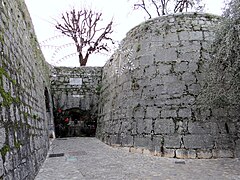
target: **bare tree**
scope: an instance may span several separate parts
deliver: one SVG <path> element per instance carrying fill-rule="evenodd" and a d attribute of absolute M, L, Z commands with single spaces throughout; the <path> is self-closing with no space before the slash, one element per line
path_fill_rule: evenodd
<path fill-rule="evenodd" d="M 159 16 L 167 14 L 167 5 L 170 0 L 159 0 L 161 1 L 155 0 L 150 0 L 146 2 L 146 0 L 143 0 L 139 1 L 140 2 L 134 4 L 134 8 L 137 9 L 142 8 L 148 15 L 150 20 L 152 17 L 150 10 L 149 5 L 153 5 L 153 7 L 154 7 L 156 11 L 158 16 Z"/>
<path fill-rule="evenodd" d="M 177 0 L 174 8 L 174 13 L 181 12 L 185 11 L 183 10 L 188 11 L 188 9 L 193 7 L 194 6 L 194 2 L 191 0 Z"/>
<path fill-rule="evenodd" d="M 63 22 L 61 23 L 57 22 L 57 24 L 55 27 L 59 30 L 65 35 L 73 39 L 74 42 L 76 46 L 79 57 L 79 60 L 80 66 L 86 66 L 86 64 L 88 60 L 90 54 L 102 51 L 102 50 L 109 51 L 109 47 L 107 41 L 111 41 L 111 43 L 113 43 L 113 39 L 108 36 L 113 32 L 112 27 L 113 21 L 111 21 L 104 27 L 98 27 L 99 23 L 101 20 L 102 13 L 97 13 L 90 10 L 85 9 L 78 11 L 74 9 L 69 12 L 62 14 L 62 18 Z"/>
<path fill-rule="evenodd" d="M 187 11 L 195 7 L 195 10 L 201 10 L 205 7 L 202 5 L 200 5 L 201 1 L 202 0 L 138 0 L 134 5 L 134 9 L 143 9 L 147 14 L 150 20 L 153 16 L 153 12 L 157 13 L 157 16 L 160 16 L 168 14 L 170 12 L 176 13 L 179 12 Z M 169 8 L 169 4 L 170 6 L 172 8 Z"/>

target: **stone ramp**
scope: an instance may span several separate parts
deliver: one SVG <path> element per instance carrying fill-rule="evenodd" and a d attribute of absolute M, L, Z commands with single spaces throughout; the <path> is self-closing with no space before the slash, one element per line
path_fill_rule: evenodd
<path fill-rule="evenodd" d="M 107 145 L 95 138 L 66 138 L 62 139 L 55 139 L 52 144 L 47 158 L 35 179 L 36 180 L 93 180 L 97 179 L 102 180 L 148 180 L 212 180 L 236 180 L 240 179 L 240 170 L 239 172 L 240 163 L 239 159 L 210 159 L 206 160 L 200 159 L 184 159 L 165 158 L 135 153 L 131 153 L 122 148 L 114 148 Z"/>

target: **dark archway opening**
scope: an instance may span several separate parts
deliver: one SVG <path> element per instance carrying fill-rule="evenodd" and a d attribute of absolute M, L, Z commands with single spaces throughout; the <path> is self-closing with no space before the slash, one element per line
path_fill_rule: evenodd
<path fill-rule="evenodd" d="M 97 119 L 93 114 L 92 116 L 91 111 L 87 110 L 82 110 L 78 108 L 73 108 L 65 110 L 59 109 L 58 108 L 54 114 L 54 119 L 56 135 L 57 138 L 66 137 L 94 137 L 96 132 L 97 123 Z"/>
<path fill-rule="evenodd" d="M 48 90 L 46 86 L 45 88 L 44 92 L 45 100 L 45 104 L 47 113 L 48 112 L 50 112 L 50 100 Z"/>

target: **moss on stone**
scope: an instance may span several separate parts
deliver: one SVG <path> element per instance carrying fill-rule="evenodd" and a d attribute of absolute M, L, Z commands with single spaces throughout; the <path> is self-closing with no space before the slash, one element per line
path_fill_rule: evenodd
<path fill-rule="evenodd" d="M 14 101 L 14 99 L 9 92 L 5 92 L 5 91 L 1 86 L 0 88 L 0 93 L 3 99 L 2 105 L 5 106 L 10 106 Z"/>
<path fill-rule="evenodd" d="M 0 78 L 2 79 L 3 74 L 7 79 L 10 79 L 10 76 L 9 75 L 4 68 L 1 67 L 0 70 Z"/>
<path fill-rule="evenodd" d="M 2 32 L 0 30 L 0 43 L 4 44 L 2 43 L 4 43 L 4 38 Z"/>
<path fill-rule="evenodd" d="M 35 120 L 39 119 L 38 118 L 38 115 L 35 114 L 31 117 Z"/>
<path fill-rule="evenodd" d="M 27 119 L 29 115 L 28 113 L 24 112 L 23 111 L 24 118 L 26 118 Z"/>
<path fill-rule="evenodd" d="M 20 141 L 15 140 L 14 142 L 14 146 L 16 149 L 20 149 L 21 145 L 22 145 Z"/>
<path fill-rule="evenodd" d="M 19 127 L 18 123 L 16 121 L 13 125 L 14 130 L 17 131 Z"/>
<path fill-rule="evenodd" d="M 0 152 L 3 158 L 4 157 L 5 157 L 8 151 L 9 153 L 10 149 L 10 146 L 8 145 L 7 145 L 3 146 L 3 147 L 0 151 Z"/>
<path fill-rule="evenodd" d="M 96 88 L 96 93 L 98 96 L 101 92 L 102 88 L 102 84 L 98 84 L 98 86 Z"/>
<path fill-rule="evenodd" d="M 4 68 L 0 67 L 0 79 L 2 82 L 3 75 L 11 82 L 12 82 L 13 85 L 17 85 L 17 81 L 11 78 L 10 76 Z"/>
<path fill-rule="evenodd" d="M 141 49 L 141 45 L 139 43 L 137 46 L 136 52 L 139 52 Z"/>

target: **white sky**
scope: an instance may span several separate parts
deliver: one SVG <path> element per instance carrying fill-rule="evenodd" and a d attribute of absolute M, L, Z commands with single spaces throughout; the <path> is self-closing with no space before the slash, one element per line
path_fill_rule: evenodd
<path fill-rule="evenodd" d="M 133 7 L 129 0 L 25 0 L 32 19 L 37 37 L 39 42 L 46 46 L 42 46 L 42 50 L 45 57 L 47 61 L 51 64 L 58 66 L 69 66 L 74 67 L 79 66 L 78 60 L 78 56 L 76 54 L 75 46 L 68 46 L 58 50 L 57 50 L 46 45 L 50 45 L 57 46 L 72 43 L 72 40 L 67 37 L 62 36 L 55 28 L 56 20 L 59 20 L 61 18 L 61 14 L 66 12 L 72 9 L 73 7 L 77 10 L 83 7 L 88 7 L 99 12 L 103 12 L 102 18 L 107 21 L 104 23 L 107 24 L 113 18 L 114 25 L 113 29 L 114 33 L 111 35 L 112 39 L 120 42 L 125 36 L 128 31 L 140 23 L 144 21 L 145 13 L 141 13 L 141 11 L 133 11 Z M 215 14 L 221 15 L 223 6 L 223 0 L 203 0 L 206 4 L 206 11 Z M 109 52 L 111 53 L 105 54 L 91 55 L 87 64 L 87 66 L 103 66 L 113 52 Z M 66 56 L 71 56 L 62 60 L 61 59 Z"/>

